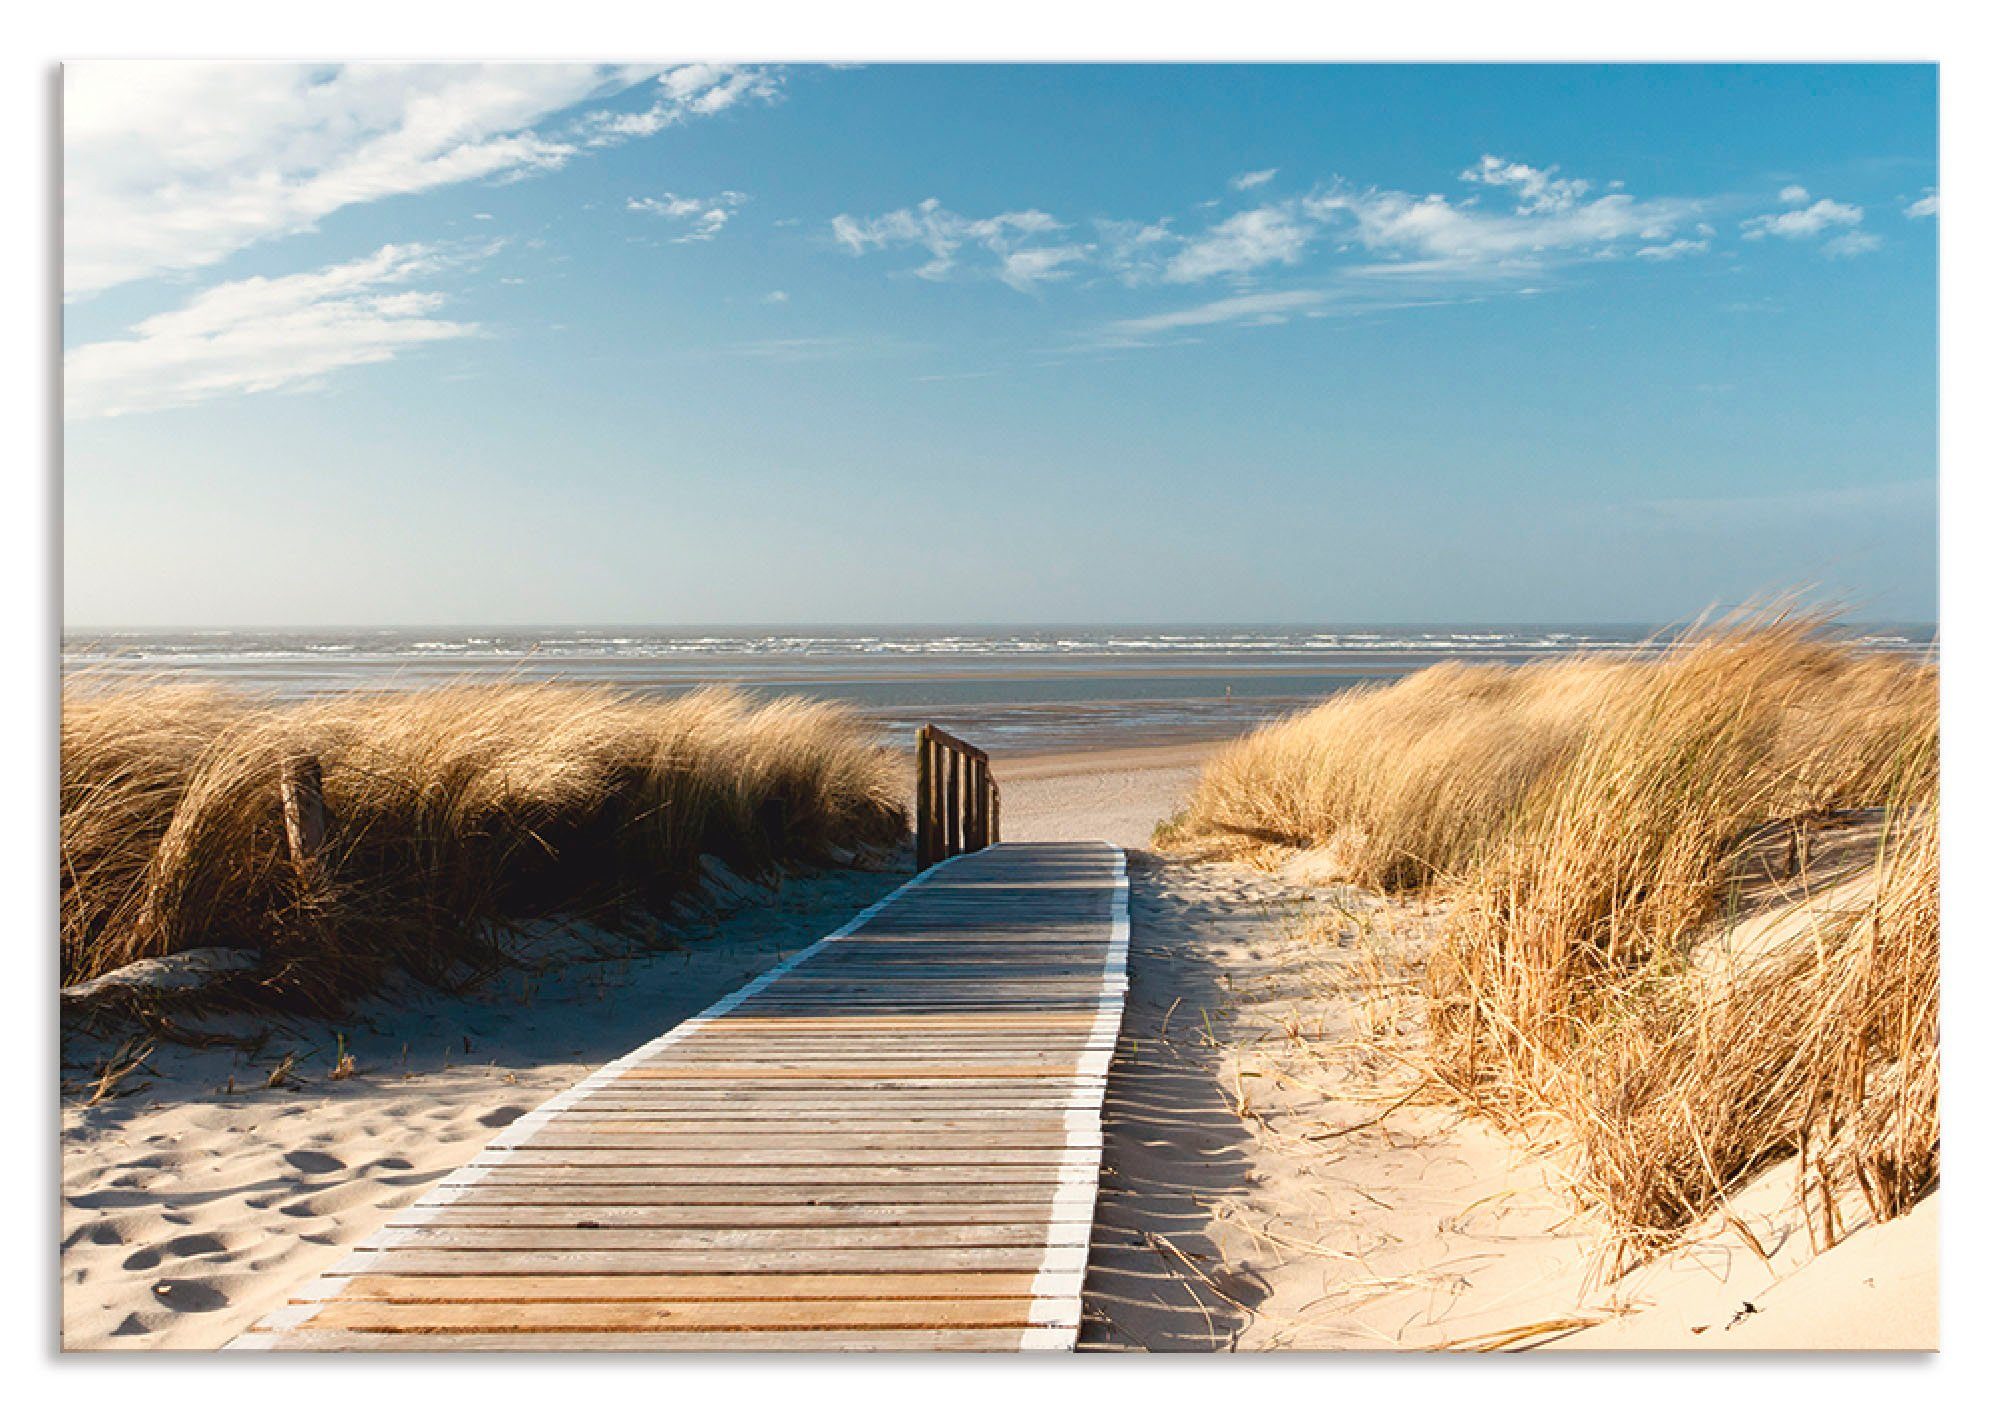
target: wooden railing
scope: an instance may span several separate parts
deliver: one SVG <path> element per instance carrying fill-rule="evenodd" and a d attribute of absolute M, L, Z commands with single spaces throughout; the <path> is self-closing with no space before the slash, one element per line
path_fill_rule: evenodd
<path fill-rule="evenodd" d="M 987 753 L 928 723 L 917 731 L 917 778 L 916 847 L 920 869 L 947 858 L 986 847 L 1000 840 L 1000 797 Z"/>

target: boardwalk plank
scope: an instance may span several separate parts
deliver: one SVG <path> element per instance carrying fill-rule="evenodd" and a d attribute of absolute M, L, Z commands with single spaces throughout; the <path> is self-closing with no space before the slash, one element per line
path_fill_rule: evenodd
<path fill-rule="evenodd" d="M 1099 1113 L 1122 1005 L 1126 921 L 1123 854 L 1107 845 L 1003 845 L 947 861 L 729 998 L 525 1116 L 237 1343 L 249 1349 L 1005 1349 L 1073 1346 L 1101 1151 Z"/>

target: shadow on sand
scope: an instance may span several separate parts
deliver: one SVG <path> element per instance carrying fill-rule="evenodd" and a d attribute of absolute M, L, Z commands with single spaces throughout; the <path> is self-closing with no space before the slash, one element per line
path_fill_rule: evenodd
<path fill-rule="evenodd" d="M 1084 1296 L 1081 1350 L 1213 1351 L 1230 1349 L 1267 1291 L 1257 1279 L 1232 1271 L 1206 1235 L 1213 1206 L 1243 1193 L 1249 1181 L 1250 1126 L 1238 1115 L 1221 1067 L 1222 1053 L 1210 1040 L 1208 1018 L 1229 1000 L 1206 945 L 1255 923 L 1223 898 L 1208 900 L 1161 886 L 1167 869 L 1156 857 L 1134 850 L 1129 855 L 1132 884 L 1131 989 L 1106 1095 L 1104 1164 Z"/>

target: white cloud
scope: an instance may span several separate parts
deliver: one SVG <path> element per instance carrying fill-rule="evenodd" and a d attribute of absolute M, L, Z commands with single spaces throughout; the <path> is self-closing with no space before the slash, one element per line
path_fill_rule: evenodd
<path fill-rule="evenodd" d="M 1093 246 L 1050 242 L 1068 227 L 1043 211 L 1028 209 L 973 219 L 948 210 L 934 198 L 866 220 L 842 213 L 830 223 L 834 240 L 852 255 L 859 256 L 870 251 L 912 247 L 925 251 L 931 258 L 914 272 L 923 279 L 946 279 L 957 267 L 961 249 L 969 244 L 986 250 L 994 259 L 994 275 L 1023 292 L 1046 280 L 1063 278 L 1069 266 L 1087 259 Z"/>
<path fill-rule="evenodd" d="M 1254 171 L 1244 172 L 1232 178 L 1229 184 L 1236 191 L 1248 191 L 1262 186 L 1268 183 L 1277 175 L 1278 169 L 1273 168 Z"/>
<path fill-rule="evenodd" d="M 1640 246 L 1633 253 L 1637 258 L 1652 261 L 1668 261 L 1706 252 L 1711 247 L 1708 239 L 1693 239 L 1683 238 L 1660 244 Z"/>
<path fill-rule="evenodd" d="M 1936 217 L 1939 213 L 1940 206 L 1938 193 L 1934 190 L 1930 190 L 1922 197 L 1908 205 L 1904 211 L 1905 218 L 1918 219 L 1928 217 Z"/>
<path fill-rule="evenodd" d="M 1013 288 L 1025 292 L 1044 281 L 1065 278 L 1068 272 L 1065 267 L 1080 262 L 1089 256 L 1089 247 L 1071 244 L 1056 246 L 1037 246 L 1007 251 L 1002 257 L 999 278 Z"/>
<path fill-rule="evenodd" d="M 140 321 L 126 337 L 82 345 L 65 355 L 63 376 L 66 417 L 78 420 L 180 407 L 224 396 L 305 386 L 338 369 L 389 360 L 413 346 L 474 335 L 479 326 L 436 317 L 444 297 L 407 285 L 452 263 L 453 257 L 421 245 L 389 245 L 362 259 L 312 272 L 223 283 L 197 294 L 180 308 Z"/>
<path fill-rule="evenodd" d="M 1356 236 L 1368 249 L 1431 263 L 1434 268 L 1461 271 L 1483 266 L 1501 269 L 1563 255 L 1613 254 L 1633 243 L 1663 244 L 1696 219 L 1701 203 L 1677 198 L 1641 199 L 1619 192 L 1586 201 L 1542 194 L 1506 213 L 1448 201 L 1441 195 L 1418 197 L 1399 191 L 1352 191 L 1337 187 L 1309 201 L 1330 216 L 1343 212 L 1352 219 Z"/>
<path fill-rule="evenodd" d="M 680 233 L 670 238 L 675 243 L 705 242 L 713 239 L 727 224 L 733 212 L 749 199 L 743 192 L 727 190 L 714 197 L 683 197 L 667 191 L 659 197 L 630 198 L 627 202 L 627 210 L 655 215 L 674 223 Z"/>
<path fill-rule="evenodd" d="M 790 297 L 787 291 L 780 289 L 773 289 L 762 298 L 761 302 L 768 305 L 777 305 L 787 303 Z"/>
<path fill-rule="evenodd" d="M 1170 221 L 1163 219 L 1152 223 L 1100 220 L 1094 224 L 1098 235 L 1097 247 L 1102 261 L 1127 285 L 1137 285 L 1158 279 L 1166 262 L 1184 239 L 1173 232 Z"/>
<path fill-rule="evenodd" d="M 1830 257 L 1841 258 L 1853 257 L 1880 249 L 1883 244 L 1882 237 L 1869 232 L 1856 230 L 1844 233 L 1829 240 L 1821 247 L 1822 253 Z"/>
<path fill-rule="evenodd" d="M 1536 214 L 1565 210 L 1574 205 L 1589 189 L 1589 182 L 1579 179 L 1561 179 L 1556 176 L 1559 167 L 1538 168 L 1486 154 L 1477 166 L 1460 173 L 1460 181 L 1512 189 L 1517 195 L 1517 213 Z"/>
<path fill-rule="evenodd" d="M 1864 208 L 1823 198 L 1806 205 L 1795 205 L 1793 209 L 1780 213 L 1768 213 L 1745 220 L 1742 224 L 1744 238 L 1754 240 L 1770 237 L 1795 240 L 1816 238 L 1830 229 L 1856 226 L 1863 220 Z"/>
<path fill-rule="evenodd" d="M 1779 199 L 1783 204 L 1796 206 L 1806 204 L 1810 199 L 1810 193 L 1806 187 L 1794 184 L 1784 187 L 1779 194 Z"/>
<path fill-rule="evenodd" d="M 1282 324 L 1288 317 L 1327 304 L 1334 296 L 1325 290 L 1297 290 L 1233 296 L 1192 307 L 1148 316 L 1112 321 L 1103 328 L 1104 342 L 1131 343 L 1150 341 L 1162 335 L 1190 329 L 1225 324 Z"/>
<path fill-rule="evenodd" d="M 1315 235 L 1291 206 L 1264 206 L 1232 215 L 1189 241 L 1164 265 L 1164 278 L 1173 283 L 1193 283 L 1217 276 L 1247 274 L 1270 264 L 1296 264 Z"/>
<path fill-rule="evenodd" d="M 649 136 L 692 118 L 712 116 L 746 101 L 775 102 L 782 91 L 782 77 L 771 69 L 710 64 L 686 64 L 658 75 L 655 101 L 640 113 L 597 112 L 587 115 L 582 125 L 587 145 L 601 146 L 632 138 Z"/>
<path fill-rule="evenodd" d="M 935 200 L 868 218 L 842 214 L 831 223 L 835 242 L 853 256 L 909 247 L 929 254 L 914 273 L 939 280 L 967 263 L 967 247 L 981 247 L 990 257 L 976 267 L 1019 288 L 1028 290 L 1061 275 L 1110 275 L 1127 286 L 1196 285 L 1220 279 L 1247 285 L 1275 270 L 1322 264 L 1341 279 L 1453 284 L 1511 282 L 1569 262 L 1634 257 L 1653 262 L 1697 256 L 1710 249 L 1716 235 L 1698 198 L 1636 196 L 1609 181 L 1598 196 L 1584 179 L 1488 155 L 1460 175 L 1481 191 L 1458 198 L 1329 182 L 1303 196 L 1271 199 L 1185 232 L 1169 216 L 1146 221 L 1096 219 L 1092 241 L 1074 240 L 1069 223 L 1033 208 L 978 219 L 950 211 Z M 1262 186 L 1267 174 L 1252 171 L 1231 184 Z"/>
<path fill-rule="evenodd" d="M 580 64 L 288 64 L 101 61 L 64 66 L 64 276 L 66 293 L 74 297 L 140 278 L 207 267 L 256 242 L 303 232 L 345 207 L 470 181 L 514 178 L 563 165 L 585 146 L 603 145 L 776 92 L 776 80 L 761 71 L 688 66 L 659 75 L 660 97 L 644 114 L 594 112 L 564 124 L 555 120 L 580 104 L 619 93 L 658 74 L 658 68 Z"/>

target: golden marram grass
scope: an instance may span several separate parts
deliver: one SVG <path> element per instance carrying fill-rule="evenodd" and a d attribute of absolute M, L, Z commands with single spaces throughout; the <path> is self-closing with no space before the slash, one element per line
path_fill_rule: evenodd
<path fill-rule="evenodd" d="M 1382 688 L 1355 691 L 1257 733 L 1214 757 L 1164 842 L 1180 849 L 1246 858 L 1314 848 L 1342 877 L 1383 890 L 1431 889 L 1452 904 L 1429 963 L 1429 1068 L 1454 1095 L 1499 1120 L 1551 1138 L 1584 1201 L 1640 1245 L 1662 1240 L 1712 1209 L 1726 1190 L 1781 1157 L 1797 1158 L 1808 1203 L 1857 1184 L 1879 1216 L 1905 1210 L 1937 1177 L 1939 926 L 1937 669 L 1930 663 L 1868 652 L 1833 635 L 1825 616 L 1774 610 L 1695 631 L 1653 655 L 1623 660 L 1573 659 L 1518 668 L 1443 665 Z M 1740 965 L 1701 965 L 1756 863 L 1794 904 L 1820 882 L 1803 864 L 1817 833 L 1859 820 L 1873 835 L 1872 877 L 1857 908 L 1792 925 L 1779 946 Z"/>
<path fill-rule="evenodd" d="M 63 981 L 82 981 L 129 962 L 199 946 L 248 946 L 268 955 L 271 995 L 325 1002 L 376 982 L 390 966 L 433 980 L 497 960 L 508 923 L 567 911 L 665 907 L 689 884 L 704 853 L 746 870 L 829 860 L 837 850 L 893 843 L 906 829 L 900 770 L 853 713 L 831 704 L 790 698 L 764 702 L 716 689 L 663 700 L 555 683 L 336 696 L 291 704 L 215 689 L 160 685 L 108 689 L 84 679 L 65 688 L 61 745 L 61 937 Z M 277 786 L 287 761 L 303 755 L 321 763 L 329 828 L 317 865 L 301 873 L 287 849 Z"/>

